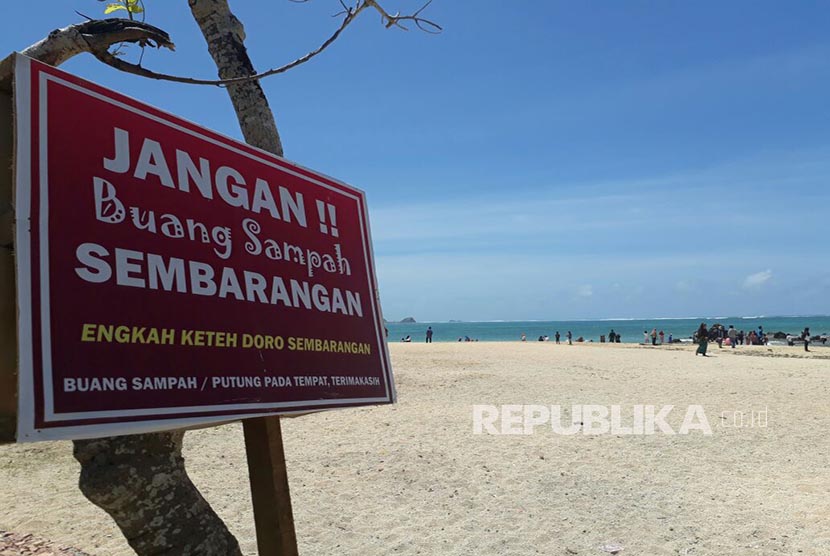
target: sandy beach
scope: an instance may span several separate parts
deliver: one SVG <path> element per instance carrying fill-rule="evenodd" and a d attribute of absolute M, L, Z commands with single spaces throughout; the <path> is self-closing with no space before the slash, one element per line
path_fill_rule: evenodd
<path fill-rule="evenodd" d="M 392 344 L 391 349 L 399 397 L 398 405 L 327 412 L 285 421 L 283 426 L 301 555 L 462 555 L 603 554 L 603 547 L 622 547 L 622 555 L 663 556 L 830 555 L 830 445 L 827 441 L 830 349 L 744 347 L 734 350 L 712 346 L 710 358 L 694 357 L 693 346 L 651 347 L 517 343 Z M 133 553 L 107 516 L 85 500 L 76 487 L 78 470 L 68 442 L 0 447 L 0 530 L 31 534 L 99 556 L 125 556 Z M 570 407 L 575 404 L 676 406 L 669 420 L 676 431 L 688 405 L 702 405 L 713 434 L 694 431 L 687 435 L 557 434 L 540 425 L 532 435 L 473 434 L 474 404 L 538 404 Z M 241 429 L 237 424 L 188 433 L 185 454 L 190 475 L 239 540 L 245 554 L 256 553 Z M 765 425 L 735 427 L 734 413 L 766 411 Z"/>

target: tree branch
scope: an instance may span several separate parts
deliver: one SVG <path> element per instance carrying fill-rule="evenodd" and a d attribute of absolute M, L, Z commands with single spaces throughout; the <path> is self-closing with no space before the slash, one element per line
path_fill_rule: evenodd
<path fill-rule="evenodd" d="M 155 72 L 139 65 L 128 62 L 117 57 L 106 51 L 92 52 L 100 61 L 118 70 L 149 78 L 188 84 L 223 86 L 259 79 L 285 72 L 308 61 L 318 55 L 335 42 L 346 28 L 368 5 L 364 2 L 360 2 L 357 6 L 347 9 L 345 16 L 338 29 L 317 48 L 289 63 L 254 75 L 227 79 L 209 80 L 171 75 Z"/>
<path fill-rule="evenodd" d="M 115 44 L 129 43 L 175 50 L 175 46 L 166 32 L 154 26 L 138 21 L 116 18 L 100 20 L 92 20 L 53 31 L 48 37 L 24 50 L 22 54 L 38 59 L 56 67 L 75 55 L 85 52 L 91 53 L 100 61 L 118 70 L 148 78 L 187 84 L 225 86 L 260 79 L 285 72 L 307 62 L 327 49 L 365 9 L 371 8 L 378 12 L 385 27 L 407 30 L 405 22 L 411 22 L 423 31 L 434 34 L 440 33 L 442 29 L 437 23 L 421 17 L 421 13 L 431 4 L 432 0 L 428 0 L 425 4 L 411 15 L 391 14 L 376 0 L 357 0 L 353 6 L 348 6 L 340 0 L 343 10 L 334 16 L 344 16 L 340 25 L 320 46 L 289 63 L 254 75 L 223 79 L 210 80 L 159 73 L 118 57 L 108 50 Z M 0 63 L 0 87 L 8 87 L 11 77 L 11 62 L 7 59 Z M 303 4 L 309 0 L 291 0 Z"/>
<path fill-rule="evenodd" d="M 428 0 L 424 5 L 411 15 L 400 15 L 400 11 L 394 15 L 389 14 L 376 0 L 364 0 L 364 5 L 370 6 L 380 13 L 382 22 L 386 28 L 396 27 L 406 31 L 410 30 L 401 22 L 411 21 L 420 29 L 425 32 L 433 34 L 438 34 L 443 30 L 441 26 L 430 20 L 420 17 L 420 15 L 432 2 L 432 0 Z"/>
<path fill-rule="evenodd" d="M 405 26 L 405 22 L 411 22 L 423 31 L 433 34 L 439 34 L 443 29 L 436 23 L 424 18 L 420 14 L 431 4 L 432 0 L 428 0 L 424 5 L 411 15 L 390 14 L 375 0 L 358 0 L 354 6 L 347 6 L 344 1 L 340 0 L 343 10 L 334 16 L 345 16 L 340 25 L 335 32 L 324 41 L 320 46 L 295 60 L 286 64 L 254 75 L 223 79 L 211 80 L 179 76 L 161 73 L 148 69 L 138 64 L 131 63 L 115 56 L 107 50 L 98 50 L 93 53 L 100 61 L 118 70 L 153 79 L 187 84 L 225 86 L 263 78 L 283 73 L 310 60 L 324 51 L 339 38 L 342 33 L 357 17 L 364 9 L 371 8 L 380 13 L 385 28 L 397 27 L 403 30 L 410 30 Z M 304 3 L 309 0 L 291 0 L 297 3 Z"/>
<path fill-rule="evenodd" d="M 113 45 L 127 42 L 141 45 L 174 50 L 175 46 L 166 32 L 149 24 L 125 19 L 105 19 L 88 21 L 52 31 L 47 37 L 22 51 L 22 54 L 51 65 L 56 66 L 77 55 L 86 52 L 94 54 L 107 51 Z M 11 59 L 7 58 L 0 65 L 0 86 L 8 86 L 12 76 Z"/>

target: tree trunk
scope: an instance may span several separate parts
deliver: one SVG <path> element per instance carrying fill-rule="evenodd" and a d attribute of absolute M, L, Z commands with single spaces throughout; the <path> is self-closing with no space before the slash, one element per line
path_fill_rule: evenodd
<path fill-rule="evenodd" d="M 191 11 L 207 42 L 209 51 L 218 69 L 219 77 L 225 79 L 250 76 L 256 74 L 244 44 L 245 33 L 241 22 L 231 13 L 227 0 L 189 0 Z M 283 156 L 283 149 L 273 114 L 259 82 L 253 80 L 227 85 L 227 90 L 234 107 L 243 135 L 248 144 L 278 155 Z"/>
<path fill-rule="evenodd" d="M 74 442 L 74 455 L 81 465 L 80 488 L 86 497 L 109 514 L 115 521 L 136 553 L 141 556 L 242 556 L 237 541 L 199 492 L 186 473 L 182 451 L 183 431 L 135 435 Z"/>
<path fill-rule="evenodd" d="M 241 556 L 238 542 L 201 495 L 186 473 L 182 452 L 183 431 L 170 432 L 74 441 L 74 456 L 81 463 L 80 489 L 91 502 L 105 510 L 115 521 L 136 553 L 142 556 Z M 55 31 L 47 38 L 22 52 L 26 55 L 56 66 L 81 52 L 91 52 L 118 42 L 150 38 L 166 46 L 172 46 L 166 33 L 151 26 L 121 20 L 90 21 Z M 11 79 L 11 63 L 7 58 L 0 66 L 0 80 Z"/>
<path fill-rule="evenodd" d="M 81 486 L 85 495 L 113 517 L 139 556 L 171 555 L 232 556 L 241 554 L 237 541 L 199 493 L 185 472 L 181 452 L 182 433 L 163 433 L 92 441 L 76 442 L 76 457 L 82 464 Z M 193 16 L 203 33 L 221 79 L 251 75 L 255 72 L 244 45 L 244 31 L 241 23 L 231 12 L 226 0 L 189 0 Z M 259 81 L 247 81 L 227 86 L 246 143 L 281 156 L 283 151 L 273 114 Z M 293 526 L 284 533 L 293 538 Z M 290 504 L 286 510 L 290 518 Z"/>
<path fill-rule="evenodd" d="M 298 550 L 282 443 L 280 417 L 273 416 L 243 421 L 257 533 L 257 541 L 260 553 L 269 556 L 296 556 Z M 245 33 L 242 24 L 231 12 L 227 0 L 188 0 L 192 14 L 204 36 L 210 53 L 217 67 L 220 79 L 229 79 L 256 75 L 255 70 L 244 45 Z M 243 136 L 248 144 L 282 157 L 283 149 L 274 116 L 259 81 L 251 80 L 228 85 L 227 90 L 236 113 Z"/>
<path fill-rule="evenodd" d="M 74 455 L 81 465 L 80 488 L 84 495 L 113 518 L 136 553 L 141 556 L 242 556 L 237 541 L 199 492 L 186 473 L 182 451 L 183 431 L 74 441 Z M 244 44 L 244 31 L 240 22 L 230 11 L 226 0 L 189 0 L 192 13 L 205 37 L 221 78 L 247 76 L 255 73 Z M 88 22 L 80 32 L 76 25 L 55 32 L 48 38 L 23 52 L 29 56 L 56 65 L 79 53 L 107 47 L 117 39 L 130 41 L 147 36 L 163 46 L 173 46 L 160 30 L 144 25 L 136 31 L 133 24 L 122 34 L 111 33 L 111 28 L 101 28 L 97 22 Z M 245 139 L 249 144 L 281 156 L 283 151 L 273 114 L 258 80 L 227 86 Z M 280 509 L 291 525 L 280 534 L 289 535 L 283 543 L 285 554 L 296 552 L 290 504 Z M 0 67 L 0 79 L 9 78 L 8 68 Z M 280 487 L 287 491 L 287 479 L 283 475 Z"/>

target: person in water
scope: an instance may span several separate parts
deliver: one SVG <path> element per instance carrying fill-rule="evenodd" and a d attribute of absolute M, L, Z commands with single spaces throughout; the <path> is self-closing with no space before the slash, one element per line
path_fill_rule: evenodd
<path fill-rule="evenodd" d="M 701 354 L 699 355 L 707 356 L 706 353 L 708 346 L 709 333 L 705 323 L 702 323 L 696 333 L 698 344 L 696 355 Z"/>

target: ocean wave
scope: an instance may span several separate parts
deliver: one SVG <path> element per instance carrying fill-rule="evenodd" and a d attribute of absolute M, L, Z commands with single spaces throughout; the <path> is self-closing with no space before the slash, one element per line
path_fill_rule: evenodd
<path fill-rule="evenodd" d="M 593 319 L 587 319 L 583 321 L 577 321 L 580 322 L 613 322 L 617 321 L 622 322 L 643 321 L 660 320 L 656 318 L 644 318 L 640 317 L 632 318 L 617 317 L 615 318 Z"/>

